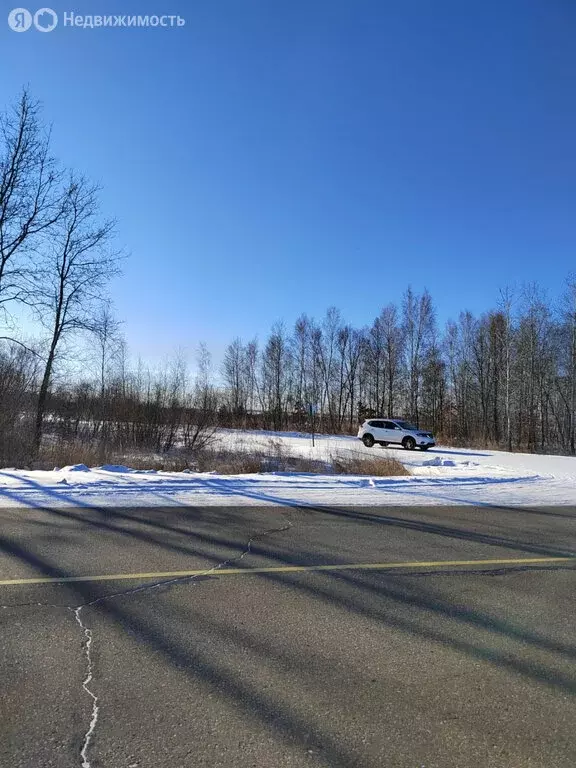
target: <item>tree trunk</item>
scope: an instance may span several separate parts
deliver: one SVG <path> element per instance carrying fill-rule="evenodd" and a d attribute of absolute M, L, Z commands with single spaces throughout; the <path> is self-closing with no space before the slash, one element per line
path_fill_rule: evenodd
<path fill-rule="evenodd" d="M 58 338 L 56 333 L 51 344 L 49 354 L 47 358 L 43 376 L 38 396 L 36 414 L 35 428 L 33 446 L 33 458 L 38 459 L 40 453 L 43 431 L 43 425 L 48 394 L 51 376 Z"/>

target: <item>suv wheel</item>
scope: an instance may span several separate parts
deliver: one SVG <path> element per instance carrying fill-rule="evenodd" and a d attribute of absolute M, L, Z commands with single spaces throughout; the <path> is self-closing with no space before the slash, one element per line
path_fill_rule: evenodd
<path fill-rule="evenodd" d="M 416 442 L 414 438 L 407 436 L 402 442 L 403 447 L 408 450 L 413 450 L 416 446 Z"/>
<path fill-rule="evenodd" d="M 374 437 L 370 434 L 365 434 L 362 439 L 363 444 L 367 447 L 373 447 L 375 440 L 374 442 Z"/>

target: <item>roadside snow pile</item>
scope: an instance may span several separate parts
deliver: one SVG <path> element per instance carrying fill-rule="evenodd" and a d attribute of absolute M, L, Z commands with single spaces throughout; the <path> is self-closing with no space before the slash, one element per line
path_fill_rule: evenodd
<path fill-rule="evenodd" d="M 66 466 L 58 470 L 54 470 L 57 471 L 81 472 L 91 472 L 87 465 L 83 464 L 77 464 L 75 465 Z"/>
<path fill-rule="evenodd" d="M 108 472 L 115 473 L 122 473 L 124 474 L 133 472 L 134 470 L 126 466 L 122 465 L 113 465 L 103 465 L 97 469 Z"/>
<path fill-rule="evenodd" d="M 422 462 L 422 466 L 446 466 L 453 467 L 457 465 L 455 461 L 448 459 L 443 459 L 440 457 L 436 457 L 430 460 Z"/>
<path fill-rule="evenodd" d="M 94 469 L 96 470 L 112 473 L 123 474 L 156 474 L 158 470 L 152 469 L 135 469 L 128 467 L 124 465 L 103 465 Z"/>

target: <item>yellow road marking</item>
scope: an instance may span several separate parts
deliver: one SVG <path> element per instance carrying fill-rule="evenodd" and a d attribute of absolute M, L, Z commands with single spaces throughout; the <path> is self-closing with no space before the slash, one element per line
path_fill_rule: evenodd
<path fill-rule="evenodd" d="M 249 568 L 204 569 L 181 571 L 131 573 L 60 577 L 40 577 L 0 580 L 0 586 L 7 586 L 78 582 L 95 582 L 125 580 L 171 579 L 210 575 L 224 576 L 233 575 L 249 575 L 273 573 L 289 573 L 349 570 L 383 570 L 452 567 L 502 565 L 520 565 L 571 562 L 576 563 L 576 557 L 538 557 L 534 558 L 435 561 L 392 562 L 384 563 L 361 563 L 297 566 L 280 566 Z"/>

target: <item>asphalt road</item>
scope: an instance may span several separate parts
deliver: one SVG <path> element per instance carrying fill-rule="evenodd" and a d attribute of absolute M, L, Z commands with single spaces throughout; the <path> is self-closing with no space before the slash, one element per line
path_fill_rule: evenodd
<path fill-rule="evenodd" d="M 243 508 L 84 509 L 0 509 L 0 765 L 12 768 L 134 768 L 384 766 L 391 768 L 572 768 L 576 763 L 576 561 L 554 559 L 576 557 L 576 509 L 449 508 Z"/>

